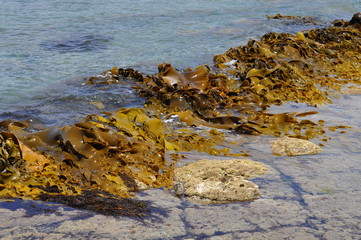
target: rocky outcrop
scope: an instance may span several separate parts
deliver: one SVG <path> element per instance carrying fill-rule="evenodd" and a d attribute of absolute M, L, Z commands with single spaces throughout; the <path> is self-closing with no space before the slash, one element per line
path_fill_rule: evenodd
<path fill-rule="evenodd" d="M 358 13 L 354 14 L 352 18 L 349 22 L 350 25 L 356 25 L 356 24 L 360 26 L 361 26 L 361 13 Z"/>
<path fill-rule="evenodd" d="M 322 152 L 322 149 L 318 146 L 310 141 L 301 139 L 293 138 L 285 136 L 285 137 L 278 138 L 278 139 L 272 142 L 272 148 L 273 152 L 280 155 L 284 155 L 293 156 L 302 155 L 317 154 Z"/>
<path fill-rule="evenodd" d="M 261 194 L 257 185 L 245 179 L 256 177 L 266 172 L 267 168 L 263 165 L 254 161 L 245 159 L 233 159 L 231 160 L 200 160 L 189 164 L 180 168 L 175 169 L 175 183 L 174 188 L 177 195 L 184 195 L 189 201 L 201 204 L 221 203 L 241 201 L 250 201 L 258 198 Z"/>

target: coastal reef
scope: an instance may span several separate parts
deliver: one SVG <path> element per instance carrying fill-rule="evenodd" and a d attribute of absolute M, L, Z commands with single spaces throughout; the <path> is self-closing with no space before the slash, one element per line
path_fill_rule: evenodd
<path fill-rule="evenodd" d="M 337 21 L 332 27 L 313 29 L 292 34 L 288 33 L 267 33 L 258 40 L 251 40 L 245 45 L 232 48 L 220 55 L 214 56 L 213 64 L 180 71 L 167 62 L 159 64 L 157 74 L 149 75 L 134 70 L 114 67 L 97 76 L 87 78 L 85 84 L 100 85 L 110 85 L 131 82 L 138 94 L 146 100 L 143 108 L 121 108 L 116 111 L 86 116 L 84 120 L 65 127 L 42 127 L 32 123 L 9 120 L 0 122 L 0 197 L 5 198 L 41 199 L 89 209 L 108 215 L 142 215 L 148 211 L 145 202 L 122 200 L 134 196 L 134 192 L 149 188 L 172 188 L 174 176 L 181 173 L 173 167 L 183 151 L 197 151 L 215 155 L 232 155 L 228 148 L 222 146 L 222 131 L 229 131 L 235 134 L 262 134 L 278 137 L 288 136 L 306 140 L 325 135 L 325 120 L 309 121 L 306 116 L 315 115 L 318 111 L 274 113 L 269 112 L 269 107 L 289 102 L 304 103 L 315 107 L 332 102 L 331 94 L 355 88 L 361 81 L 361 43 L 360 16 L 358 12 L 349 22 Z M 211 164 L 230 164 L 229 170 L 240 163 L 235 160 L 226 162 L 210 162 L 211 166 L 203 173 L 213 175 L 212 171 L 220 171 L 218 176 L 210 177 L 203 184 L 209 191 L 194 189 L 179 174 L 177 178 L 185 188 L 184 194 L 190 198 L 206 199 L 211 203 L 215 203 L 256 199 L 260 195 L 257 186 L 247 180 L 247 171 L 233 175 L 226 169 Z M 233 194 L 226 196 L 211 188 L 219 183 L 224 188 L 229 188 Z M 197 179 L 198 173 L 192 173 L 192 179 Z M 250 162 L 243 162 L 242 169 Z M 332 129 L 347 127 L 338 125 Z"/>

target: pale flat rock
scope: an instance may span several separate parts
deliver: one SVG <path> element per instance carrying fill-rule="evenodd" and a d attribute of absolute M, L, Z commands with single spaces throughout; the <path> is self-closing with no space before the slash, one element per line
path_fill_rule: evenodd
<path fill-rule="evenodd" d="M 260 197 L 261 194 L 257 185 L 249 181 L 245 180 L 241 177 L 230 177 L 226 180 L 214 179 L 215 180 L 210 179 L 206 180 L 193 179 L 186 184 L 186 189 L 184 193 L 189 201 L 200 204 L 224 203 L 238 201 L 247 201 L 254 200 Z"/>
<path fill-rule="evenodd" d="M 228 160 L 199 160 L 182 167 L 175 169 L 175 186 L 174 188 L 177 195 L 184 194 L 189 201 L 201 204 L 220 203 L 243 201 L 247 201 L 257 199 L 261 194 L 257 185 L 245 179 L 247 179 L 261 175 L 267 171 L 267 168 L 263 165 L 254 161 L 245 159 L 232 159 Z"/>
<path fill-rule="evenodd" d="M 282 155 L 295 156 L 300 155 L 304 155 L 317 154 L 322 152 L 322 149 L 318 146 L 310 141 L 301 139 L 293 138 L 285 136 L 285 137 L 278 138 L 278 139 L 272 142 L 272 149 L 274 153 Z"/>

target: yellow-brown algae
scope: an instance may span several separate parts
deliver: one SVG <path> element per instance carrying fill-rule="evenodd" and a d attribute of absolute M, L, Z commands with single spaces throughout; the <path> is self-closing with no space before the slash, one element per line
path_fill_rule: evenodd
<path fill-rule="evenodd" d="M 205 138 L 194 133 L 174 132 L 167 128 L 161 120 L 155 117 L 148 116 L 144 110 L 136 108 L 127 109 L 122 108 L 109 117 L 90 115 L 84 121 L 62 128 L 52 128 L 41 132 L 24 134 L 20 139 L 21 143 L 13 133 L 2 133 L 1 145 L 10 151 L 3 151 L 2 166 L 7 169 L 1 176 L 0 195 L 4 197 L 25 197 L 38 198 L 41 194 L 60 195 L 77 195 L 86 190 L 100 190 L 122 198 L 132 196 L 132 192 L 144 187 L 171 187 L 173 180 L 173 161 L 165 159 L 165 151 L 184 151 L 197 150 L 207 152 L 211 154 L 228 154 L 224 149 L 215 149 L 216 142 L 210 138 Z M 16 156 L 17 161 L 13 162 L 8 161 Z M 25 167 L 17 167 L 17 162 Z"/>
<path fill-rule="evenodd" d="M 247 45 L 230 49 L 222 55 L 214 56 L 215 69 L 207 67 L 207 78 L 203 78 L 203 82 L 208 82 L 208 87 L 200 88 L 191 84 L 185 80 L 184 73 L 176 70 L 169 64 L 165 63 L 159 66 L 159 73 L 152 76 L 144 76 L 139 93 L 148 98 L 146 106 L 167 114 L 176 114 L 189 125 L 197 126 L 201 125 L 229 129 L 242 129 L 238 132 L 259 134 L 264 133 L 277 136 L 288 132 L 294 128 L 308 128 L 313 131 L 315 125 L 297 122 L 296 118 L 301 116 L 289 115 L 289 119 L 293 118 L 289 127 L 284 128 L 284 123 L 269 121 L 269 117 L 265 117 L 264 112 L 270 105 L 278 105 L 288 101 L 305 102 L 314 106 L 330 102 L 329 91 L 340 90 L 340 86 L 347 83 L 359 83 L 360 75 L 360 62 L 359 58 L 361 38 L 358 30 L 350 27 L 342 28 L 332 27 L 301 32 L 296 35 L 271 33 L 264 35 L 260 41 L 250 40 Z M 212 126 L 214 118 L 243 119 L 230 127 L 225 124 Z M 317 134 L 306 134 L 305 138 L 317 136 Z M 226 64 L 232 61 L 232 65 Z"/>

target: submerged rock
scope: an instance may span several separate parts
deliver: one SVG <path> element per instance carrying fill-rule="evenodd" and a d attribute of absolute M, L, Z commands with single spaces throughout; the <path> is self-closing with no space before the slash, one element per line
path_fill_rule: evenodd
<path fill-rule="evenodd" d="M 322 22 L 318 19 L 314 17 L 310 16 L 298 16 L 282 15 L 278 13 L 279 14 L 277 14 L 273 16 L 267 16 L 268 19 L 286 20 L 291 21 L 295 24 L 312 24 L 316 25 L 321 23 Z"/>
<path fill-rule="evenodd" d="M 360 95 L 361 93 L 361 87 L 356 86 L 352 86 L 348 88 L 341 91 L 341 94 L 352 95 Z"/>
<path fill-rule="evenodd" d="M 276 154 L 292 156 L 302 155 L 317 154 L 322 152 L 322 149 L 318 146 L 310 141 L 301 139 L 293 138 L 285 136 L 286 137 L 278 138 L 277 140 L 272 142 L 272 149 Z"/>
<path fill-rule="evenodd" d="M 175 190 L 177 195 L 181 195 L 181 191 L 189 201 L 201 204 L 223 203 L 230 202 L 256 200 L 261 194 L 257 185 L 245 179 L 256 177 L 263 174 L 268 170 L 265 166 L 260 163 L 245 159 L 233 159 L 231 160 L 200 160 L 189 164 L 180 168 L 175 169 Z"/>
<path fill-rule="evenodd" d="M 76 52 L 87 52 L 106 49 L 108 44 L 112 39 L 105 36 L 89 34 L 72 34 L 74 35 L 67 36 L 61 39 L 57 39 L 45 41 L 40 44 L 40 46 L 50 51 L 57 51 L 61 53 Z"/>

